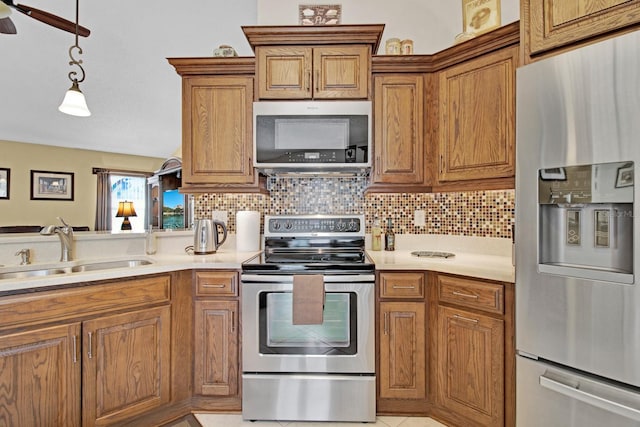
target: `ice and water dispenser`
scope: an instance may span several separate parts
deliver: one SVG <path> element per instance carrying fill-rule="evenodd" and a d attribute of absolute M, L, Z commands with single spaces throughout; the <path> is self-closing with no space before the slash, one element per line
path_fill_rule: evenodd
<path fill-rule="evenodd" d="M 633 209 L 634 197 L 633 162 L 608 163 L 541 169 L 538 176 L 539 238 L 538 246 L 539 254 L 538 268 L 540 272 L 587 279 L 633 284 Z"/>

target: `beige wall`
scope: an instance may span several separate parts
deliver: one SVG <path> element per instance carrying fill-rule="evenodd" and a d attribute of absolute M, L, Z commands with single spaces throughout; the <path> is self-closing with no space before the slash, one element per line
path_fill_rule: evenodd
<path fill-rule="evenodd" d="M 96 191 L 96 177 L 92 172 L 93 167 L 153 172 L 159 169 L 165 159 L 102 152 L 5 141 L 0 140 L 0 168 L 10 168 L 10 200 L 0 199 L 0 225 L 44 225 L 57 223 L 56 216 L 61 216 L 70 224 L 76 226 L 88 225 L 93 231 L 95 221 Z M 30 200 L 30 170 L 74 172 L 74 201 Z"/>

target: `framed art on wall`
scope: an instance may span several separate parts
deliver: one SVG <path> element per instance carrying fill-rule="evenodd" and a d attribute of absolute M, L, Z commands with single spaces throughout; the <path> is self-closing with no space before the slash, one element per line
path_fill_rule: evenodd
<path fill-rule="evenodd" d="M 70 172 L 59 172 L 31 170 L 31 200 L 61 200 L 70 201 L 74 200 L 74 173 Z"/>
<path fill-rule="evenodd" d="M 462 0 L 463 16 L 463 32 L 476 35 L 484 33 L 494 29 L 501 25 L 500 8 L 500 0 Z"/>
<path fill-rule="evenodd" d="M 10 195 L 10 168 L 0 168 L 0 199 L 9 199 Z"/>

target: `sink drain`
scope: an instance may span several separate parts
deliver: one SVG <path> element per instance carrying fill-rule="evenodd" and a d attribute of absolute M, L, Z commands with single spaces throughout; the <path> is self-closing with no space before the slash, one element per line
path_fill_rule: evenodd
<path fill-rule="evenodd" d="M 415 252 L 411 252 L 411 255 L 419 257 L 434 258 L 451 258 L 455 256 L 455 254 L 453 253 L 448 252 L 432 251 L 413 251 Z"/>

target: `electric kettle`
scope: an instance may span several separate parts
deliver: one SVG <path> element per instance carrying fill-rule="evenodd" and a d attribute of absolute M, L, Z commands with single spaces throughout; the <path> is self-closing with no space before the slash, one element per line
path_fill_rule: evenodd
<path fill-rule="evenodd" d="M 220 245 L 224 243 L 227 237 L 227 229 L 224 223 L 220 221 L 209 219 L 200 219 L 196 221 L 194 231 L 194 239 L 193 254 L 212 254 L 216 252 Z M 220 238 L 221 233 L 222 234 L 221 241 Z"/>

